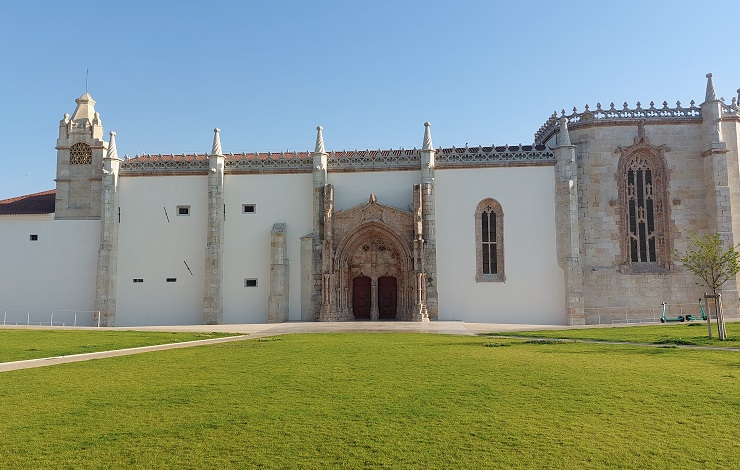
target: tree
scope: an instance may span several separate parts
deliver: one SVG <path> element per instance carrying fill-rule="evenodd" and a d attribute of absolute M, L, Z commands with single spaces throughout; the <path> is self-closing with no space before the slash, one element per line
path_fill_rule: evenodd
<path fill-rule="evenodd" d="M 740 254 L 737 250 L 738 246 L 730 246 L 724 249 L 719 233 L 705 235 L 701 237 L 697 235 L 691 238 L 692 249 L 679 259 L 687 269 L 701 279 L 702 283 L 697 282 L 697 285 L 704 285 L 712 290 L 713 295 L 717 296 L 717 290 L 726 282 L 736 276 L 740 269 Z M 721 310 L 717 304 L 717 315 L 720 339 L 725 339 L 724 325 Z"/>

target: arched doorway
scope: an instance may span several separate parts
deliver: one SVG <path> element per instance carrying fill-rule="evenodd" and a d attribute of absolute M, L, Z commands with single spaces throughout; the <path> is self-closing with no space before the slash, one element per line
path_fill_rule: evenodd
<path fill-rule="evenodd" d="M 353 279 L 352 299 L 353 312 L 355 319 L 371 319 L 372 293 L 371 279 L 366 276 L 358 276 Z"/>
<path fill-rule="evenodd" d="M 378 299 L 379 319 L 396 319 L 397 311 L 397 278 L 390 276 L 385 276 L 378 278 Z"/>

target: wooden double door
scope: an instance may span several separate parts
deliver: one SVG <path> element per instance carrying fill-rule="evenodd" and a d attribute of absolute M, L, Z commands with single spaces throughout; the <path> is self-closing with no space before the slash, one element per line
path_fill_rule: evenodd
<path fill-rule="evenodd" d="M 353 306 L 353 312 L 355 319 L 371 319 L 372 315 L 373 307 L 377 307 L 379 319 L 395 319 L 397 312 L 397 281 L 396 277 L 386 276 L 378 278 L 377 283 L 377 296 L 373 297 L 373 288 L 371 278 L 366 276 L 359 276 L 353 279 L 353 288 L 352 292 Z"/>

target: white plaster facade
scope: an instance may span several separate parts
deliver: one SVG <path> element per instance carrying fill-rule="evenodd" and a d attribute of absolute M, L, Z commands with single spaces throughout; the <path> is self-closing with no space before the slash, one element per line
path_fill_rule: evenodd
<path fill-rule="evenodd" d="M 141 155 L 120 160 L 114 139 L 103 140 L 102 122 L 88 93 L 78 99 L 76 112 L 59 122 L 57 190 L 0 201 L 0 259 L 8 260 L 0 274 L 0 313 L 61 310 L 80 312 L 80 324 L 98 323 L 119 326 L 369 319 L 427 320 L 548 324 L 595 323 L 610 307 L 637 311 L 660 302 L 691 303 L 702 291 L 670 253 L 686 249 L 691 234 L 719 232 L 728 244 L 740 240 L 740 164 L 738 157 L 740 114 L 735 97 L 730 104 L 718 100 L 709 76 L 705 100 L 701 105 L 597 109 L 551 117 L 536 134 L 533 146 L 432 148 L 431 127 L 426 123 L 421 149 L 326 152 L 321 127 L 317 129 L 315 152 L 276 154 L 232 154 L 223 152 L 217 128 L 210 155 Z M 633 184 L 625 172 L 628 167 L 656 179 L 646 186 L 652 205 L 646 234 L 633 233 L 626 215 Z M 737 315 L 737 280 L 725 286 L 725 305 Z M 632 240 L 647 247 L 630 253 Z"/>

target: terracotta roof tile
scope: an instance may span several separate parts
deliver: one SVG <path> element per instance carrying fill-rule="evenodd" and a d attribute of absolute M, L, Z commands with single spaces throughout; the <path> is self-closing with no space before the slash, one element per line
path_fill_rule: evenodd
<path fill-rule="evenodd" d="M 22 215 L 49 214 L 55 212 L 55 206 L 56 190 L 49 190 L 43 192 L 22 196 L 4 200 L 0 200 L 0 215 Z"/>

